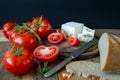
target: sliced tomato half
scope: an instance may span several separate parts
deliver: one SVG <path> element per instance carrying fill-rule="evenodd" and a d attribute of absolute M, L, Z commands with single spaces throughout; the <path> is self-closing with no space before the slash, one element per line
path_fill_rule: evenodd
<path fill-rule="evenodd" d="M 47 47 L 43 45 L 40 45 L 42 46 L 38 46 L 34 51 L 33 54 L 37 60 L 39 60 L 41 62 L 46 62 L 50 63 L 54 61 L 57 57 L 59 53 L 59 48 L 57 46 L 53 46 Z"/>
<path fill-rule="evenodd" d="M 62 41 L 64 37 L 63 38 L 63 34 L 59 33 L 51 33 L 50 35 L 49 33 L 48 40 L 49 42 L 54 44 L 58 44 L 58 43 L 62 42 Z"/>

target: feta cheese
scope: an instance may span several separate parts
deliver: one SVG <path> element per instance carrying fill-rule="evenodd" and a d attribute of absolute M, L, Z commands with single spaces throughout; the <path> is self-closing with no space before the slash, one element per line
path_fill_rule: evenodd
<path fill-rule="evenodd" d="M 63 24 L 62 23 L 62 28 L 68 36 L 72 34 L 76 36 L 77 36 L 78 33 L 81 33 L 83 28 L 84 24 L 76 22 L 70 21 L 72 22 L 70 22 Z"/>
<path fill-rule="evenodd" d="M 93 30 L 85 26 L 84 26 L 81 34 L 80 35 L 79 32 L 77 36 L 80 41 L 88 42 L 92 40 L 94 38 L 95 30 Z"/>
<path fill-rule="evenodd" d="M 61 25 L 61 29 L 63 29 L 67 35 L 68 36 L 72 35 L 71 34 L 76 36 L 80 41 L 87 42 L 91 41 L 94 37 L 95 31 L 96 30 L 93 30 L 85 26 L 84 25 L 84 24 L 76 22 L 70 21 L 72 22 L 68 22 L 66 23 Z"/>

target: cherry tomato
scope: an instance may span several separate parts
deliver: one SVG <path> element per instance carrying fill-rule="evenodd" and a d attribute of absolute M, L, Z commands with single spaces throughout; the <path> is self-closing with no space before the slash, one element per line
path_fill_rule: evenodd
<path fill-rule="evenodd" d="M 3 26 L 2 31 L 4 36 L 9 39 L 9 31 L 13 29 L 13 27 L 17 25 L 17 23 L 13 22 L 6 22 Z"/>
<path fill-rule="evenodd" d="M 64 34 L 58 33 L 52 33 L 48 35 L 48 40 L 50 43 L 57 44 L 61 42 L 62 42 L 63 38 L 64 38 L 63 35 Z"/>
<path fill-rule="evenodd" d="M 34 51 L 33 54 L 37 60 L 39 60 L 41 62 L 46 62 L 50 63 L 54 61 L 57 57 L 59 53 L 59 48 L 57 46 L 53 46 L 47 47 L 43 45 L 40 45 L 42 46 L 38 46 Z"/>
<path fill-rule="evenodd" d="M 38 46 L 38 42 L 36 38 L 33 34 L 27 33 L 23 33 L 25 34 L 21 34 L 15 37 L 15 39 L 14 37 L 12 41 L 12 45 L 14 45 L 18 46 L 22 44 L 24 45 L 22 46 L 30 50 L 31 51 L 32 51 Z"/>
<path fill-rule="evenodd" d="M 17 48 L 19 47 L 15 48 L 11 48 L 13 49 L 7 51 L 4 56 L 2 62 L 3 65 L 5 69 L 9 72 L 13 74 L 15 74 L 19 75 L 24 74 L 28 72 L 29 72 L 33 65 L 34 61 L 34 57 L 30 51 L 29 50 L 22 47 Z"/>
<path fill-rule="evenodd" d="M 31 26 L 30 27 L 35 29 L 36 33 L 38 33 L 38 34 L 41 38 L 45 38 L 50 34 L 52 30 L 52 26 L 50 22 L 47 18 L 41 17 L 36 17 L 36 19 L 35 17 L 31 23 Z"/>
<path fill-rule="evenodd" d="M 70 35 L 70 37 L 68 39 L 68 44 L 71 46 L 77 46 L 81 43 L 80 42 L 76 36 L 72 35 Z"/>

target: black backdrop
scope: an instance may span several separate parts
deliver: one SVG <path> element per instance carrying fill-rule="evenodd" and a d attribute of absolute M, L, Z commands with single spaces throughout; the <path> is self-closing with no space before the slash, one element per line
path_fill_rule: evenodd
<path fill-rule="evenodd" d="M 115 0 L 1 0 L 0 3 L 0 28 L 2 28 L 2 25 L 7 21 L 15 21 L 20 24 L 27 21 L 31 21 L 33 17 L 39 16 L 42 15 L 46 17 L 51 21 L 54 28 L 60 28 L 61 24 L 62 24 L 69 21 L 74 21 L 78 22 L 83 23 L 87 26 L 91 28 L 120 28 L 120 6 L 119 4 L 120 2 Z"/>

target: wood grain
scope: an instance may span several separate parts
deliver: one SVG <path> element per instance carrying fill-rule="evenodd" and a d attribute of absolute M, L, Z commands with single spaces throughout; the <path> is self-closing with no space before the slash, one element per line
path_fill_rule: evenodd
<path fill-rule="evenodd" d="M 5 70 L 1 65 L 0 68 L 0 80 L 61 80 L 61 74 L 65 72 L 66 74 L 65 68 L 61 69 L 59 72 L 48 78 L 44 78 L 43 75 L 39 74 L 37 71 L 37 65 L 35 62 L 34 65 L 31 71 L 28 73 L 24 75 L 22 75 L 20 76 L 11 74 Z M 53 64 L 49 64 L 49 69 L 50 69 L 54 66 L 58 64 L 60 62 L 72 52 L 75 50 L 76 50 L 80 47 L 72 47 L 68 46 L 66 42 L 62 42 L 64 43 L 58 45 L 60 49 L 61 52 L 59 53 L 63 54 L 61 55 L 62 57 L 62 59 L 58 58 Z M 9 49 L 10 49 L 11 45 L 9 41 L 5 38 L 3 36 L 1 33 L 1 30 L 0 33 L 0 64 L 2 60 L 2 58 L 5 52 Z M 107 32 L 118 35 L 119 37 L 120 33 L 120 29 L 95 29 L 96 31 L 95 36 L 99 38 L 103 32 Z M 87 80 L 89 79 L 81 78 L 83 77 L 74 76 L 69 79 L 70 80 Z M 86 54 L 89 55 L 89 53 L 97 53 L 93 51 L 98 51 L 98 50 L 97 46 L 96 48 L 92 47 L 95 49 L 89 49 L 87 53 L 86 51 Z M 99 62 L 99 57 L 96 57 L 94 58 L 87 59 L 89 60 Z M 48 42 L 47 44 L 45 40 L 43 43 L 49 46 L 49 45 L 53 45 L 49 43 Z M 64 55 L 64 57 L 62 56 L 64 54 L 67 53 L 67 56 Z M 81 45 L 81 46 L 85 44 L 84 43 L 82 44 Z M 77 61 L 79 59 L 78 57 Z"/>

